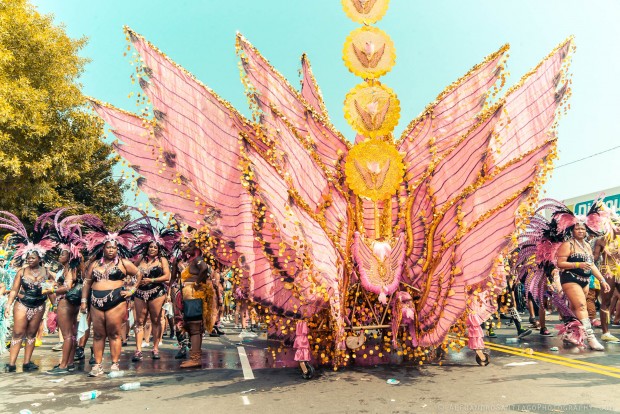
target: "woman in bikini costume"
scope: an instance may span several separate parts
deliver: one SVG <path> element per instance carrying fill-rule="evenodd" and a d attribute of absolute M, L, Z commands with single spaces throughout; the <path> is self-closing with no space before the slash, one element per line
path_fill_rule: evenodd
<path fill-rule="evenodd" d="M 604 347 L 599 343 L 594 334 L 587 312 L 586 300 L 591 273 L 598 279 L 604 292 L 609 292 L 610 286 L 594 264 L 594 260 L 590 245 L 585 241 L 586 235 L 593 230 L 589 230 L 584 221 L 578 221 L 570 232 L 572 234 L 570 238 L 561 244 L 557 252 L 557 265 L 560 270 L 560 282 L 565 296 L 569 301 L 571 308 L 577 319 L 581 322 L 589 347 L 594 350 L 603 351 Z"/>
<path fill-rule="evenodd" d="M 175 264 L 173 273 L 176 277 L 180 277 L 180 283 L 183 301 L 198 299 L 202 299 L 202 314 L 191 318 L 184 314 L 183 327 L 185 331 L 189 333 L 191 347 L 190 358 L 180 363 L 181 368 L 201 367 L 201 356 L 202 336 L 206 328 L 209 333 L 213 328 L 212 311 L 215 306 L 215 290 L 212 281 L 210 280 L 212 271 L 210 266 L 206 263 L 200 250 L 191 236 L 185 236 L 179 241 L 183 259 Z"/>
<path fill-rule="evenodd" d="M 136 221 L 127 224 L 117 233 L 108 233 L 100 219 L 93 217 L 84 223 L 92 230 L 86 236 L 89 254 L 95 258 L 85 273 L 80 309 L 82 313 L 86 313 L 90 295 L 90 311 L 93 329 L 93 343 L 95 362 L 88 376 L 95 377 L 103 375 L 102 361 L 106 337 L 109 343 L 112 362 L 111 371 L 119 371 L 119 361 L 122 349 L 121 331 L 123 322 L 127 314 L 127 299 L 133 295 L 142 278 L 140 271 L 128 258 L 133 244 L 137 239 L 137 230 Z M 137 282 L 127 290 L 124 286 L 124 281 L 128 277 L 136 277 Z"/>
<path fill-rule="evenodd" d="M 86 247 L 82 235 L 81 227 L 79 223 L 80 216 L 68 216 L 61 220 L 64 209 L 58 209 L 51 212 L 49 221 L 51 238 L 58 244 L 54 250 L 58 255 L 58 261 L 62 267 L 57 278 L 58 287 L 56 291 L 58 304 L 57 311 L 59 327 L 63 337 L 63 343 L 61 359 L 58 365 L 46 372 L 50 374 L 65 374 L 75 369 L 74 358 L 76 352 L 77 318 L 79 311 L 82 292 L 82 276 L 84 269 L 83 257 L 80 251 Z"/>
<path fill-rule="evenodd" d="M 137 362 L 143 360 L 142 349 L 142 343 L 144 336 L 144 325 L 146 321 L 147 311 L 150 317 L 153 341 L 152 360 L 160 359 L 159 350 L 159 343 L 162 336 L 162 324 L 163 306 L 167 297 L 167 285 L 170 279 L 170 267 L 168 259 L 175 245 L 178 241 L 179 233 L 171 228 L 163 228 L 158 230 L 149 225 L 143 227 L 141 242 L 134 250 L 140 257 L 137 265 L 142 274 L 142 280 L 137 289 L 134 299 L 136 314 L 136 321 L 134 326 L 136 341 L 136 349 L 132 361 Z"/>
<path fill-rule="evenodd" d="M 559 331 L 564 342 L 584 347 L 586 341 L 590 348 L 596 350 L 604 350 L 594 335 L 587 311 L 586 299 L 589 287 L 589 282 L 592 275 L 599 280 L 604 291 L 611 289 L 595 265 L 590 247 L 585 239 L 587 235 L 598 236 L 603 234 L 609 220 L 609 213 L 604 210 L 602 200 L 595 200 L 586 216 L 576 215 L 561 202 L 551 199 L 542 199 L 534 215 L 530 217 L 524 232 L 518 236 L 519 254 L 515 263 L 520 266 L 519 275 L 525 282 L 526 289 L 540 305 L 545 297 L 549 298 L 562 317 L 564 324 Z M 550 281 L 553 287 L 560 283 L 563 295 L 559 294 L 556 288 L 548 289 Z M 558 281 L 554 280 L 556 273 L 556 268 L 560 272 Z"/>
<path fill-rule="evenodd" d="M 601 272 L 610 286 L 609 292 L 600 292 L 600 317 L 602 333 L 601 337 L 602 341 L 611 342 L 619 341 L 617 337 L 611 334 L 609 329 L 610 321 L 610 307 L 614 296 L 620 296 L 620 216 L 614 213 L 611 217 L 610 224 L 607 234 L 597 239 L 594 250 L 594 260 L 598 263 L 601 259 Z"/>
<path fill-rule="evenodd" d="M 48 252 L 55 245 L 40 225 L 40 217 L 36 222 L 32 240 L 28 235 L 24 226 L 16 216 L 3 210 L 0 214 L 0 227 L 13 232 L 9 240 L 10 245 L 16 248 L 14 262 L 16 267 L 20 268 L 15 276 L 10 294 L 5 307 L 4 317 L 8 318 L 13 306 L 13 329 L 11 342 L 9 363 L 6 367 L 6 372 L 15 372 L 17 359 L 24 339 L 26 339 L 26 344 L 23 363 L 23 371 L 33 371 L 39 368 L 31 360 L 35 345 L 35 339 L 45 311 L 45 304 L 47 300 L 47 294 L 54 293 L 55 289 L 46 282 L 52 276 L 43 265 L 43 261 L 47 259 Z"/>

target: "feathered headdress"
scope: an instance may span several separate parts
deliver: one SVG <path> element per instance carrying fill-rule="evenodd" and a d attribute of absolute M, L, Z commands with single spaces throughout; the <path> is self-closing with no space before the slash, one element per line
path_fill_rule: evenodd
<path fill-rule="evenodd" d="M 104 245 L 108 242 L 113 242 L 118 248 L 118 255 L 123 258 L 128 258 L 132 256 L 132 250 L 135 243 L 139 240 L 140 230 L 144 220 L 143 217 L 127 222 L 116 232 L 112 232 L 108 230 L 103 222 L 99 217 L 89 214 L 81 216 L 81 219 L 88 232 L 85 237 L 87 248 L 90 256 L 98 259 L 102 257 Z"/>
<path fill-rule="evenodd" d="M 84 239 L 80 222 L 81 219 L 88 216 L 77 215 L 73 215 L 62 218 L 63 213 L 67 212 L 67 208 L 58 208 L 44 215 L 46 217 L 41 221 L 40 226 L 47 226 L 50 230 L 50 238 L 57 243 L 54 249 L 58 254 L 63 251 L 68 251 L 70 255 L 69 267 L 76 268 L 79 264 L 81 260 L 81 251 L 86 248 L 86 242 Z"/>
<path fill-rule="evenodd" d="M 576 224 L 580 223 L 584 224 L 588 233 L 592 236 L 599 236 L 605 233 L 607 219 L 609 219 L 609 211 L 606 210 L 602 201 L 602 195 L 594 202 L 586 215 L 576 215 L 560 202 L 561 208 L 552 214 L 552 220 L 557 221 L 557 232 L 564 232 L 568 237 Z"/>
<path fill-rule="evenodd" d="M 22 267 L 29 253 L 36 252 L 43 261 L 49 261 L 48 253 L 57 244 L 50 239 L 46 229 L 40 223 L 47 218 L 45 214 L 41 216 L 36 220 L 32 237 L 29 237 L 26 229 L 17 216 L 7 211 L 0 211 L 0 228 L 13 232 L 9 238 L 9 244 L 15 248 L 14 261 L 17 266 Z"/>
<path fill-rule="evenodd" d="M 143 215 L 145 223 L 141 225 L 140 229 L 141 233 L 139 240 L 133 250 L 133 254 L 135 255 L 139 254 L 146 255 L 148 248 L 151 243 L 156 243 L 162 256 L 169 258 L 178 247 L 179 241 L 181 237 L 181 232 L 173 227 L 163 225 L 160 221 L 149 216 Z M 152 224 L 155 219 L 158 225 Z"/>

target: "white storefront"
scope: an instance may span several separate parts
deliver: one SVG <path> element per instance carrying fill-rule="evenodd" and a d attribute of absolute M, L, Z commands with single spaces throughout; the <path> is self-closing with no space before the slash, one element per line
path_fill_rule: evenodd
<path fill-rule="evenodd" d="M 602 193 L 604 193 L 604 201 L 610 209 L 620 212 L 620 187 L 615 187 L 610 189 L 573 198 L 564 200 L 564 202 L 574 213 L 579 215 L 586 214 L 590 208 L 593 202 Z"/>

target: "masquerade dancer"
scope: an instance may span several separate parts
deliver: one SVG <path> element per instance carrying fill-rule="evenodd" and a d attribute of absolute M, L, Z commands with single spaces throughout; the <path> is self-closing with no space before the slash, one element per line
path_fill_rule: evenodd
<path fill-rule="evenodd" d="M 183 304 L 183 328 L 189 333 L 191 347 L 190 358 L 180 364 L 180 368 L 188 368 L 201 367 L 201 357 L 202 335 L 206 329 L 209 333 L 213 328 L 212 312 L 215 306 L 215 289 L 210 279 L 212 275 L 212 269 L 205 261 L 192 236 L 186 236 L 181 239 L 180 248 L 184 258 L 176 264 L 174 273 L 180 280 Z"/>
<path fill-rule="evenodd" d="M 112 361 L 111 371 L 119 371 L 119 361 L 122 348 L 121 333 L 122 324 L 127 314 L 127 299 L 133 295 L 142 278 L 141 274 L 136 266 L 128 260 L 132 246 L 137 239 L 138 223 L 139 219 L 126 224 L 121 230 L 115 233 L 109 232 L 99 218 L 90 215 L 85 221 L 86 226 L 91 230 L 86 236 L 89 254 L 95 258 L 86 272 L 84 280 L 84 286 L 81 299 L 80 312 L 85 313 L 87 309 L 88 298 L 90 294 L 90 311 L 93 329 L 93 345 L 95 361 L 88 376 L 95 377 L 103 375 L 102 361 L 106 337 L 109 342 Z M 124 280 L 128 277 L 136 277 L 137 283 L 128 289 L 124 289 Z"/>
<path fill-rule="evenodd" d="M 563 340 L 582 347 L 586 338 L 589 347 L 594 350 L 604 350 L 603 346 L 596 340 L 587 312 L 586 301 L 589 285 L 589 279 L 592 274 L 600 281 L 603 291 L 607 292 L 611 289 L 595 265 L 591 249 L 585 239 L 587 235 L 599 235 L 603 228 L 603 220 L 606 216 L 599 201 L 594 203 L 587 216 L 576 216 L 563 204 L 554 200 L 546 199 L 541 201 L 541 205 L 531 219 L 525 232 L 519 239 L 520 254 L 516 265 L 523 265 L 520 271 L 525 279 L 526 288 L 541 307 L 545 294 L 550 295 L 553 302 L 563 318 L 564 324 L 560 330 Z M 556 267 L 560 270 L 560 281 L 564 297 L 560 297 L 556 292 L 547 292 L 547 281 Z M 547 220 L 541 213 L 544 209 L 551 212 L 551 220 Z M 528 260 L 534 254 L 536 255 L 535 266 L 528 264 Z M 571 307 L 566 307 L 566 299 Z"/>
<path fill-rule="evenodd" d="M 76 351 L 77 318 L 80 306 L 80 302 L 82 295 L 82 275 L 84 267 L 81 251 L 86 247 L 82 235 L 81 227 L 79 223 L 80 216 L 69 216 L 63 219 L 61 218 L 66 209 L 57 209 L 50 213 L 47 224 L 51 227 L 50 236 L 57 244 L 54 250 L 58 255 L 58 261 L 62 267 L 57 278 L 58 288 L 56 292 L 58 304 L 57 311 L 59 327 L 63 337 L 61 362 L 47 373 L 53 374 L 65 374 L 75 369 L 74 359 Z"/>
<path fill-rule="evenodd" d="M 10 294 L 4 312 L 4 318 L 8 318 L 13 306 L 13 331 L 10 346 L 10 361 L 6 368 L 7 372 L 16 372 L 16 360 L 17 360 L 24 338 L 26 342 L 23 364 L 23 371 L 33 371 L 39 368 L 31 360 L 35 345 L 36 335 L 43 318 L 48 293 L 54 293 L 55 289 L 44 282 L 51 276 L 43 264 L 50 249 L 54 247 L 54 242 L 48 238 L 46 233 L 40 225 L 41 218 L 37 219 L 32 237 L 29 238 L 26 229 L 16 216 L 4 211 L 0 213 L 0 228 L 12 231 L 9 243 L 16 248 L 14 263 L 20 268 L 15 276 Z"/>
<path fill-rule="evenodd" d="M 594 250 L 594 258 L 595 262 L 601 261 L 601 272 L 611 288 L 608 292 L 600 291 L 600 324 L 602 331 L 601 340 L 608 342 L 620 340 L 609 332 L 610 316 L 610 307 L 613 296 L 620 294 L 620 218 L 617 214 L 612 214 L 610 222 L 610 228 L 607 234 L 597 239 Z"/>
<path fill-rule="evenodd" d="M 134 301 L 136 312 L 136 321 L 134 326 L 136 342 L 136 350 L 131 360 L 135 362 L 143 360 L 142 349 L 142 342 L 144 338 L 144 327 L 148 311 L 151 323 L 153 342 L 152 359 L 160 359 L 159 350 L 159 343 L 162 336 L 162 321 L 163 307 L 167 297 L 167 291 L 166 286 L 170 279 L 170 267 L 168 259 L 175 245 L 178 241 L 179 233 L 172 228 L 163 228 L 157 229 L 152 226 L 149 218 L 149 224 L 142 227 L 141 242 L 133 251 L 140 255 L 137 265 L 142 274 L 142 280 L 135 294 Z"/>

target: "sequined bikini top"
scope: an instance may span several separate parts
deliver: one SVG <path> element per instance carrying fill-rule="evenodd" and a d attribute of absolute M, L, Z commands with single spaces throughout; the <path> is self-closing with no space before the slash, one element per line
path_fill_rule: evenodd
<path fill-rule="evenodd" d="M 120 281 L 124 280 L 126 276 L 120 269 L 117 265 L 114 266 L 102 272 L 100 269 L 93 269 L 92 273 L 92 277 L 95 282 L 104 281 Z"/>
<path fill-rule="evenodd" d="M 21 287 L 24 293 L 25 294 L 31 296 L 42 296 L 42 281 L 32 281 L 25 279 L 23 276 L 21 279 Z"/>
<path fill-rule="evenodd" d="M 147 268 L 139 267 L 143 274 L 143 277 L 150 278 L 155 278 L 160 276 L 163 275 L 163 270 L 161 266 L 157 265 L 150 268 Z"/>

